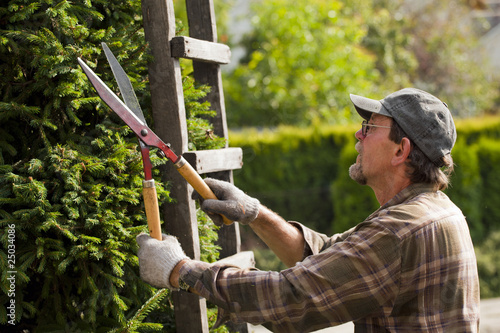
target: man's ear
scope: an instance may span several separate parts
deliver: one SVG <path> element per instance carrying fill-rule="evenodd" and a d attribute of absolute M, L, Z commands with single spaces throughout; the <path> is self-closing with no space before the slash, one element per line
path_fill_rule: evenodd
<path fill-rule="evenodd" d="M 398 148 L 392 159 L 392 165 L 395 166 L 399 165 L 405 162 L 407 159 L 411 151 L 411 144 L 410 140 L 406 137 L 404 137 L 401 141 L 397 148 Z"/>

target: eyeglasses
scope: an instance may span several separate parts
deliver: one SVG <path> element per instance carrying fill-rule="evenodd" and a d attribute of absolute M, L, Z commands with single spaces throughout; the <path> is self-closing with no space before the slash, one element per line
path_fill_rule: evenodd
<path fill-rule="evenodd" d="M 364 120 L 362 123 L 362 135 L 365 136 L 368 134 L 368 129 L 371 127 L 388 128 L 393 128 L 390 126 L 383 126 L 379 125 L 369 124 L 368 121 Z"/>

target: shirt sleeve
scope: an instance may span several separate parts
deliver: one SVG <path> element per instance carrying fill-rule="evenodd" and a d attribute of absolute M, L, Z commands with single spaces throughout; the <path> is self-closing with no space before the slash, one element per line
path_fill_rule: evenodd
<path fill-rule="evenodd" d="M 315 231 L 309 228 L 298 222 L 293 221 L 289 221 L 290 224 L 294 226 L 301 231 L 303 235 L 305 240 L 305 244 L 304 253 L 303 259 L 311 255 L 317 254 L 335 243 L 339 241 L 345 240 L 354 230 L 354 228 L 348 230 L 343 233 L 339 233 L 329 237 L 324 234 Z"/>
<path fill-rule="evenodd" d="M 368 316 L 386 314 L 390 313 L 394 297 L 398 290 L 401 260 L 399 241 L 396 236 L 377 223 L 363 223 L 363 226 L 353 231 L 344 239 L 340 236 L 331 239 L 325 238 L 323 244 L 333 244 L 320 252 L 309 256 L 291 268 L 280 272 L 266 272 L 253 269 L 242 269 L 234 266 L 188 261 L 180 270 L 181 279 L 191 286 L 197 293 L 219 307 L 218 325 L 228 320 L 235 322 L 248 322 L 254 324 L 261 324 L 276 332 L 312 331 L 328 326 L 333 326 Z M 312 251 L 325 247 L 313 243 Z"/>

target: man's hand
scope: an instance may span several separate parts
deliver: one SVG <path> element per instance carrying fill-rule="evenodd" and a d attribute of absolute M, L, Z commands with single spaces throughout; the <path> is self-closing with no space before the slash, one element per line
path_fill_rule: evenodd
<path fill-rule="evenodd" d="M 181 260 L 190 259 L 184 253 L 178 241 L 174 236 L 162 235 L 162 241 L 150 237 L 149 235 L 142 233 L 135 238 L 140 248 L 139 249 L 138 254 L 141 278 L 147 283 L 158 288 L 164 288 L 175 289 L 170 283 L 169 279 L 173 269 Z"/>
<path fill-rule="evenodd" d="M 193 194 L 193 199 L 200 199 L 201 203 L 201 209 L 212 219 L 215 224 L 219 226 L 223 224 L 222 215 L 233 221 L 237 221 L 243 224 L 248 224 L 255 220 L 259 212 L 260 204 L 258 200 L 247 195 L 231 183 L 209 178 L 204 180 L 219 200 L 209 199 L 203 200 L 195 191 Z"/>

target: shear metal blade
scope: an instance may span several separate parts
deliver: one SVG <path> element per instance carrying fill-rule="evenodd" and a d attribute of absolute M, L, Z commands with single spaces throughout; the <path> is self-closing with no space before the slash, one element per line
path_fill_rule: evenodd
<path fill-rule="evenodd" d="M 138 137 L 143 142 L 147 145 L 159 148 L 165 155 L 169 159 L 175 163 L 181 158 L 173 152 L 168 145 L 163 142 L 146 124 L 143 120 L 139 119 L 135 113 L 130 110 L 109 88 L 79 57 L 78 62 L 84 72 L 92 84 L 103 101 L 127 124 Z"/>
<path fill-rule="evenodd" d="M 114 55 L 109 48 L 106 43 L 102 42 L 103 49 L 116 81 L 117 81 L 120 92 L 125 103 L 130 110 L 146 125 L 146 121 L 136 95 L 130 80 L 128 76 Z M 143 162 L 143 167 L 146 180 L 152 179 L 152 165 L 149 156 L 149 149 L 143 141 L 139 139 L 139 145 L 140 145 Z"/>
<path fill-rule="evenodd" d="M 98 76 L 79 58 L 78 59 L 79 64 L 101 98 L 115 113 L 119 115 L 122 120 L 141 138 L 141 130 L 147 129 L 147 125 L 140 119 L 120 100 Z"/>
<path fill-rule="evenodd" d="M 102 46 L 115 78 L 118 84 L 119 89 L 125 103 L 134 114 L 145 124 L 146 124 L 145 118 L 132 85 L 130 79 L 109 48 L 106 43 L 102 42 Z"/>

